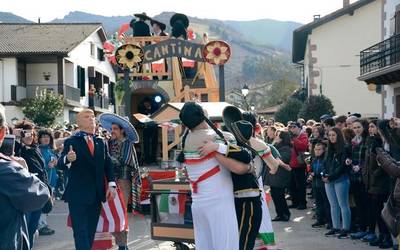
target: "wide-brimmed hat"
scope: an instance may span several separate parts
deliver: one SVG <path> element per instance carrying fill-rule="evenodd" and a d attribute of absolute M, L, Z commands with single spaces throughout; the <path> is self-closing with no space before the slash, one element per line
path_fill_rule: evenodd
<path fill-rule="evenodd" d="M 144 20 L 150 20 L 152 19 L 148 16 L 147 15 L 144 11 L 143 13 L 134 14 L 134 16 Z"/>
<path fill-rule="evenodd" d="M 225 127 L 230 131 L 228 132 L 232 132 L 232 123 L 242 120 L 243 120 L 243 117 L 241 112 L 237 107 L 233 106 L 229 106 L 225 107 L 222 113 L 223 123 L 224 121 Z"/>
<path fill-rule="evenodd" d="M 233 122 L 231 125 L 232 131 L 231 131 L 234 136 L 235 136 L 236 140 L 244 144 L 248 144 L 249 141 L 252 136 L 253 132 L 253 127 L 251 123 L 247 121 L 243 120 L 241 120 L 239 121 Z"/>
<path fill-rule="evenodd" d="M 102 127 L 111 132 L 112 128 L 112 124 L 117 124 L 124 129 L 124 131 L 126 135 L 129 140 L 135 143 L 139 143 L 139 137 L 137 132 L 133 125 L 126 119 L 122 117 L 112 113 L 104 113 L 99 116 L 99 121 Z"/>
<path fill-rule="evenodd" d="M 155 24 L 157 24 L 160 28 L 163 32 L 166 28 L 166 24 L 163 23 L 159 21 L 152 19 L 151 18 L 150 22 L 152 26 Z"/>
<path fill-rule="evenodd" d="M 181 23 L 186 27 L 184 28 L 188 28 L 189 24 L 189 20 L 187 16 L 183 14 L 179 13 L 175 13 L 170 19 L 170 25 L 173 26 L 174 26 L 175 22 L 179 21 L 183 22 Z"/>

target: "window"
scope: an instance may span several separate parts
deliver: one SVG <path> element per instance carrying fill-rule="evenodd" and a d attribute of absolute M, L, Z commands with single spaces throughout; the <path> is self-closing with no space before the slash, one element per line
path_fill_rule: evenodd
<path fill-rule="evenodd" d="M 77 85 L 80 90 L 80 96 L 84 96 L 86 95 L 85 86 L 85 68 L 78 66 L 77 67 Z"/>
<path fill-rule="evenodd" d="M 394 30 L 395 34 L 400 34 L 400 11 L 396 11 L 394 19 L 395 19 L 395 26 L 394 24 L 395 29 Z"/>
<path fill-rule="evenodd" d="M 17 66 L 18 76 L 18 86 L 26 87 L 26 63 L 23 61 L 18 60 Z"/>
<path fill-rule="evenodd" d="M 95 44 L 91 42 L 90 45 L 90 55 L 93 57 L 95 57 L 95 53 L 96 49 L 95 51 L 96 47 Z"/>
<path fill-rule="evenodd" d="M 104 53 L 102 49 L 98 48 L 97 49 L 97 57 L 99 61 L 104 61 Z"/>

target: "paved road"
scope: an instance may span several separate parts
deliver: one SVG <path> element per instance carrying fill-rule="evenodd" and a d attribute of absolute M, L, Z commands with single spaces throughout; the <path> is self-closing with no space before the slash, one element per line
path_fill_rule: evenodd
<path fill-rule="evenodd" d="M 326 230 L 322 229 L 314 229 L 310 226 L 313 222 L 311 209 L 303 211 L 292 210 L 292 221 L 283 223 L 281 222 L 273 224 L 278 243 L 275 249 L 294 250 L 334 250 L 338 249 L 349 250 L 361 250 L 378 249 L 361 242 L 348 239 L 344 240 L 339 240 L 335 238 L 329 238 L 322 236 Z M 51 227 L 57 231 L 53 236 L 41 236 L 37 239 L 34 250 L 73 250 L 73 245 L 72 230 L 66 228 L 67 206 L 62 202 L 57 202 L 54 211 L 48 217 L 48 222 Z M 148 218 L 131 217 L 130 218 L 130 227 L 131 229 L 129 237 L 130 241 L 129 246 L 131 250 L 172 250 L 171 242 L 166 242 L 154 241 L 150 239 L 150 223 Z M 276 215 L 272 207 L 270 210 L 273 216 Z"/>

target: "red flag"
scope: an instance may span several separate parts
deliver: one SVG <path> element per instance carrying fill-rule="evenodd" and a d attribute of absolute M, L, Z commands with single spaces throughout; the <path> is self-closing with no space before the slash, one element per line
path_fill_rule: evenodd
<path fill-rule="evenodd" d="M 108 52 L 113 52 L 115 48 L 115 46 L 111 43 L 107 41 L 105 43 L 104 41 L 103 48 L 104 50 Z"/>
<path fill-rule="evenodd" d="M 124 23 L 126 24 L 122 24 L 119 29 L 118 32 L 118 34 L 119 36 L 126 32 L 130 27 L 130 24 L 128 23 Z"/>

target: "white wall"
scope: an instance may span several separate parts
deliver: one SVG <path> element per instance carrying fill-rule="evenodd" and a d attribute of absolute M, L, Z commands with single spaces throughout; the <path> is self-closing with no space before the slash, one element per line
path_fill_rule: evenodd
<path fill-rule="evenodd" d="M 28 85 L 57 85 L 58 83 L 57 67 L 57 63 L 33 63 L 29 64 L 26 64 L 27 84 Z M 46 73 L 50 72 L 51 75 L 48 81 L 44 80 L 43 72 L 47 72 Z"/>
<path fill-rule="evenodd" d="M 7 102 L 11 101 L 11 85 L 17 85 L 18 83 L 17 65 L 17 61 L 16 58 L 0 58 L 0 98 L 1 102 Z"/>
<path fill-rule="evenodd" d="M 360 74 L 359 54 L 361 50 L 381 41 L 382 30 L 381 25 L 382 8 L 381 1 L 375 1 L 356 10 L 353 15 L 345 15 L 318 27 L 314 29 L 309 37 L 311 44 L 317 45 L 316 50 L 312 51 L 312 56 L 317 58 L 317 62 L 314 65 L 314 70 L 320 71 L 320 75 L 314 78 L 318 88 L 312 90 L 312 94 L 319 94 L 320 83 L 322 83 L 322 94 L 330 98 L 337 114 L 347 114 L 347 112 L 356 112 L 360 113 L 364 116 L 376 116 L 380 117 L 381 109 L 381 96 L 375 92 L 369 91 L 365 83 L 356 79 Z"/>

